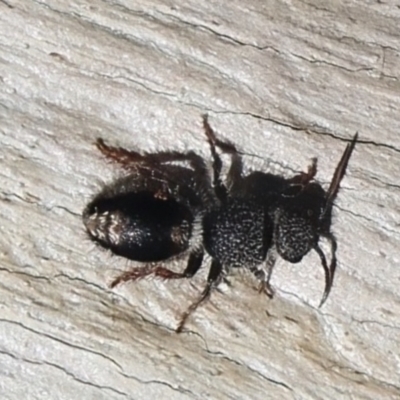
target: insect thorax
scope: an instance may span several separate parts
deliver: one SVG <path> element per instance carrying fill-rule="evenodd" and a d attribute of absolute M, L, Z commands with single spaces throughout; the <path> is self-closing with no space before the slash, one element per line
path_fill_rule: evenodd
<path fill-rule="evenodd" d="M 263 207 L 251 201 L 235 198 L 237 199 L 230 199 L 224 204 L 208 213 L 205 217 L 203 222 L 204 238 L 204 244 L 207 251 L 212 257 L 218 260 L 225 266 L 242 267 L 249 267 L 260 264 L 266 258 L 266 252 L 270 244 L 271 239 L 269 218 L 265 212 Z"/>

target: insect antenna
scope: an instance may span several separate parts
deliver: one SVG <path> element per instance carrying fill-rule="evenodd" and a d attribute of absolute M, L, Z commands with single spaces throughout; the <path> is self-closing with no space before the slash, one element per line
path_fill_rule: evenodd
<path fill-rule="evenodd" d="M 355 147 L 358 137 L 358 133 L 356 133 L 351 142 L 347 146 L 336 168 L 326 195 L 326 203 L 320 219 L 323 228 L 320 235 L 328 239 L 331 245 L 331 260 L 329 268 L 324 254 L 317 244 L 313 247 L 320 257 L 325 273 L 325 289 L 319 307 L 320 307 L 324 304 L 328 297 L 333 284 L 334 277 L 337 264 L 336 252 L 337 248 L 337 241 L 333 233 L 329 231 L 330 226 L 332 207 L 338 193 L 341 181 L 345 175 L 349 160 Z"/>
<path fill-rule="evenodd" d="M 323 295 L 319 305 L 320 308 L 324 304 L 328 297 L 331 290 L 333 284 L 333 280 L 336 267 L 336 257 L 333 249 L 334 247 L 336 251 L 336 241 L 330 243 L 332 243 L 332 258 L 330 266 L 328 267 L 325 255 L 317 243 L 314 247 L 315 252 L 316 251 L 320 258 L 325 274 L 325 287 Z"/>
<path fill-rule="evenodd" d="M 351 142 L 347 146 L 344 152 L 340 161 L 337 166 L 330 184 L 330 186 L 327 192 L 326 205 L 322 217 L 327 213 L 327 210 L 331 208 L 339 190 L 341 181 L 345 175 L 349 160 L 354 149 L 358 138 L 358 133 L 356 133 L 353 138 Z"/>

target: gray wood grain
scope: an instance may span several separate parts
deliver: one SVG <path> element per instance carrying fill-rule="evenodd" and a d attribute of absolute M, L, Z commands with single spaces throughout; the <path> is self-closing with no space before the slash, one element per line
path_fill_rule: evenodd
<path fill-rule="evenodd" d="M 0 399 L 400 399 L 400 236 L 399 232 L 400 110 L 400 10 L 398 2 L 348 1 L 189 1 L 119 1 L 1 0 L 0 5 L 0 298 Z M 203 288 L 207 267 L 191 282 L 164 282 L 149 280 L 109 290 L 109 281 L 132 264 L 93 246 L 85 234 L 81 220 L 82 208 L 101 185 L 119 174 L 117 170 L 103 161 L 92 144 L 100 136 L 112 143 L 149 151 L 161 149 L 194 150 L 207 157 L 200 116 L 206 112 L 220 136 L 233 141 L 244 153 L 247 168 L 269 168 L 287 173 L 306 168 L 311 157 L 319 156 L 319 180 L 327 185 L 346 143 L 358 130 L 360 138 L 338 198 L 333 229 L 339 240 L 339 266 L 331 295 L 323 308 L 317 308 L 323 289 L 323 272 L 316 254 L 311 252 L 298 266 L 279 260 L 272 281 L 277 293 L 272 301 L 258 294 L 254 280 L 246 274 L 235 275 L 188 321 L 187 330 L 179 336 L 173 332 L 180 315 Z"/>

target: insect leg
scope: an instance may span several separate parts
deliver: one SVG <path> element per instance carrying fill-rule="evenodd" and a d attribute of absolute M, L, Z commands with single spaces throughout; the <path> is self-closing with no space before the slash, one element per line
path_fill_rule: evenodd
<path fill-rule="evenodd" d="M 220 176 L 222 165 L 221 157 L 216 153 L 216 146 L 223 152 L 231 155 L 231 164 L 227 176 L 227 186 L 233 190 L 236 185 L 239 185 L 242 179 L 242 168 L 243 170 L 242 160 L 235 146 L 231 143 L 222 141 L 218 139 L 208 122 L 207 115 L 203 115 L 203 122 L 205 133 L 209 142 L 212 156 L 214 161 L 213 165 L 214 173 L 214 185 L 217 187 L 224 187 L 217 189 L 226 193 L 226 187 L 221 183 Z M 224 193 L 222 196 L 226 196 Z"/>
<path fill-rule="evenodd" d="M 185 270 L 181 273 L 178 273 L 161 266 L 157 266 L 150 265 L 142 267 L 134 268 L 130 270 L 125 272 L 119 276 L 111 283 L 110 287 L 112 288 L 123 282 L 131 281 L 135 281 L 143 278 L 149 276 L 154 276 L 165 280 L 170 279 L 176 279 L 189 278 L 194 276 L 200 268 L 202 263 L 204 254 L 203 250 L 199 251 L 194 251 L 190 254 L 187 266 Z"/>
<path fill-rule="evenodd" d="M 106 158 L 117 163 L 124 168 L 129 170 L 129 169 L 134 168 L 137 163 L 145 163 L 151 166 L 159 165 L 165 163 L 177 161 L 188 161 L 194 169 L 205 171 L 206 169 L 204 162 L 200 156 L 191 151 L 186 153 L 181 153 L 173 151 L 169 151 L 154 153 L 147 153 L 141 154 L 137 152 L 119 147 L 108 146 L 101 138 L 98 138 L 96 142 L 97 147 Z"/>
<path fill-rule="evenodd" d="M 307 172 L 301 172 L 288 180 L 289 183 L 297 184 L 302 185 L 306 185 L 311 181 L 313 180 L 317 172 L 317 158 L 311 158 L 311 163 L 308 168 Z"/>
<path fill-rule="evenodd" d="M 216 287 L 220 282 L 222 278 L 222 264 L 218 261 L 214 259 L 212 262 L 207 280 L 207 284 L 205 288 L 199 298 L 192 304 L 190 306 L 184 314 L 183 314 L 179 324 L 176 330 L 177 334 L 181 332 L 189 316 L 198 308 L 200 304 L 207 300 L 210 297 L 212 289 Z"/>
<path fill-rule="evenodd" d="M 274 294 L 274 290 L 270 284 L 270 280 L 272 275 L 272 271 L 276 261 L 276 256 L 277 252 L 274 248 L 270 248 L 267 254 L 267 257 L 262 268 L 255 268 L 250 270 L 260 282 L 259 289 L 259 293 L 265 293 L 269 298 L 273 298 Z"/>
<path fill-rule="evenodd" d="M 222 183 L 221 176 L 220 178 L 222 167 L 222 161 L 216 150 L 215 145 L 217 139 L 213 130 L 209 124 L 207 115 L 203 115 L 203 124 L 205 133 L 208 139 L 213 160 L 213 179 L 214 189 L 216 194 L 218 198 L 222 201 L 226 200 L 227 194 L 227 190 L 226 186 Z"/>

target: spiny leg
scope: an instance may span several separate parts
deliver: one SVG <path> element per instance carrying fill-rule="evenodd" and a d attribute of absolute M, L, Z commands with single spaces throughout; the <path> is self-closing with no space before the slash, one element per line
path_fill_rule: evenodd
<path fill-rule="evenodd" d="M 311 181 L 313 180 L 317 172 L 317 158 L 311 158 L 311 163 L 308 168 L 307 172 L 301 172 L 288 180 L 289 182 L 290 183 L 302 185 L 306 185 Z"/>
<path fill-rule="evenodd" d="M 130 270 L 125 272 L 116 278 L 110 285 L 111 289 L 112 288 L 123 282 L 131 281 L 135 281 L 149 276 L 154 276 L 165 280 L 170 279 L 175 279 L 190 278 L 194 276 L 200 268 L 202 263 L 204 254 L 203 250 L 198 251 L 194 251 L 190 254 L 187 266 L 185 270 L 181 273 L 178 273 L 157 265 L 155 266 L 149 265 L 142 267 L 134 268 Z"/>
<path fill-rule="evenodd" d="M 231 156 L 231 165 L 228 171 L 227 178 L 227 186 L 233 191 L 240 187 L 242 181 L 242 177 L 243 165 L 241 156 L 237 153 L 232 153 Z"/>
<path fill-rule="evenodd" d="M 222 151 L 226 153 L 231 154 L 237 153 L 237 150 L 235 146 L 231 143 L 222 141 L 217 138 L 215 133 L 208 122 L 208 117 L 205 113 L 205 115 L 203 115 L 203 124 L 208 141 L 214 145 L 214 147 L 219 147 Z"/>
<path fill-rule="evenodd" d="M 141 154 L 137 152 L 119 147 L 115 147 L 107 145 L 104 143 L 103 139 L 98 138 L 96 142 L 96 146 L 105 157 L 117 163 L 128 170 L 134 167 L 138 163 L 146 163 L 150 165 L 157 165 L 169 162 L 180 161 L 188 161 L 194 169 L 206 170 L 204 162 L 200 156 L 191 151 L 186 153 L 181 153 L 173 151 L 167 151 L 155 153 L 149 153 Z"/>
<path fill-rule="evenodd" d="M 203 124 L 206 136 L 207 136 L 213 160 L 213 179 L 214 189 L 217 196 L 221 201 L 225 201 L 227 197 L 227 189 L 223 183 L 221 179 L 222 161 L 220 157 L 216 151 L 215 144 L 216 138 L 214 133 L 211 127 L 208 122 L 208 118 L 207 115 L 203 115 Z"/>
<path fill-rule="evenodd" d="M 264 267 L 260 269 L 256 268 L 252 269 L 251 270 L 256 277 L 260 281 L 259 288 L 259 293 L 265 293 L 269 298 L 273 298 L 274 294 L 274 291 L 270 283 L 271 278 L 274 265 L 275 265 L 277 252 L 275 248 L 270 248 L 267 254 L 267 257 L 264 263 Z"/>
<path fill-rule="evenodd" d="M 179 324 L 176 330 L 177 334 L 181 332 L 189 316 L 199 307 L 201 303 L 205 302 L 210 296 L 213 289 L 218 286 L 223 276 L 222 273 L 222 264 L 218 261 L 214 259 L 212 262 L 207 280 L 207 284 L 205 288 L 199 298 L 192 304 L 190 306 L 187 310 L 182 316 Z"/>
<path fill-rule="evenodd" d="M 238 184 L 242 178 L 242 169 L 243 169 L 241 156 L 239 154 L 235 146 L 231 143 L 222 141 L 217 138 L 215 133 L 209 124 L 208 121 L 207 115 L 203 115 L 203 123 L 206 136 L 210 145 L 212 155 L 214 162 L 214 182 L 217 174 L 220 183 L 219 175 L 221 171 L 222 163 L 220 158 L 216 151 L 215 147 L 218 147 L 224 152 L 231 155 L 231 165 L 228 172 L 227 179 L 227 185 L 231 188 Z"/>

